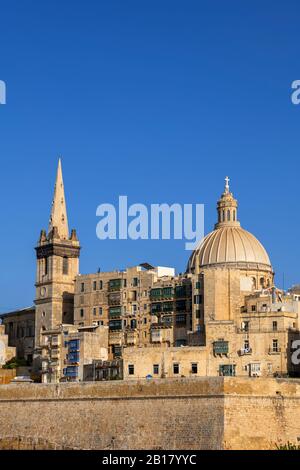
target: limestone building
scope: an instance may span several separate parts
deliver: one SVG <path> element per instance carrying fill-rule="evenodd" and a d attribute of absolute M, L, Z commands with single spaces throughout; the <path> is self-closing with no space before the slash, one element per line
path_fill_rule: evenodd
<path fill-rule="evenodd" d="M 16 356 L 16 349 L 13 347 L 8 346 L 8 335 L 5 334 L 5 326 L 1 324 L 0 325 L 0 368 L 8 361 Z"/>
<path fill-rule="evenodd" d="M 207 235 L 190 257 L 185 274 L 176 275 L 173 268 L 155 267 L 145 263 L 121 271 L 101 272 L 82 275 L 79 270 L 80 244 L 75 230 L 69 231 L 61 163 L 59 160 L 48 231 L 42 230 L 36 249 L 37 264 L 35 308 L 23 311 L 19 318 L 17 311 L 3 315 L 6 333 L 9 337 L 9 345 L 17 347 L 18 354 L 34 361 L 34 374 L 39 374 L 44 382 L 55 382 L 67 380 L 84 380 L 84 367 L 90 375 L 98 363 L 100 377 L 117 375 L 103 373 L 102 364 L 107 364 L 107 370 L 113 371 L 116 363 L 123 359 L 124 378 L 167 377 L 202 375 L 210 376 L 227 375 L 251 376 L 298 375 L 299 371 L 292 362 L 293 341 L 299 337 L 300 296 L 295 290 L 285 293 L 274 286 L 274 273 L 267 251 L 253 235 L 241 227 L 238 217 L 238 204 L 229 187 L 229 179 L 226 178 L 224 191 L 217 203 L 217 221 L 213 231 Z M 29 348 L 25 331 L 30 332 L 32 340 L 34 327 L 34 344 Z M 16 342 L 16 330 L 20 336 Z"/>
<path fill-rule="evenodd" d="M 15 354 L 17 359 L 25 359 L 30 366 L 32 364 L 35 340 L 35 306 L 7 313 L 0 315 L 3 324 L 5 328 L 5 333 L 8 337 L 9 341 L 9 346 L 15 348 Z"/>

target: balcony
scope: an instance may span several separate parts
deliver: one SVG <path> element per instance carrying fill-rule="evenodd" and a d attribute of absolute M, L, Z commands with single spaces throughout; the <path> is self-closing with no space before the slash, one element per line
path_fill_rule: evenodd
<path fill-rule="evenodd" d="M 121 297 L 120 293 L 110 293 L 108 297 L 108 305 L 111 306 L 120 306 L 121 304 Z"/>
<path fill-rule="evenodd" d="M 127 344 L 130 345 L 136 345 L 138 341 L 138 335 L 136 331 L 128 331 L 126 334 L 127 340 Z"/>
<path fill-rule="evenodd" d="M 122 286 L 122 280 L 120 279 L 116 279 L 114 280 L 110 280 L 108 286 L 108 290 L 109 292 L 120 291 Z"/>
<path fill-rule="evenodd" d="M 228 355 L 229 351 L 229 345 L 228 341 L 220 340 L 213 342 L 213 351 L 214 355 Z"/>
<path fill-rule="evenodd" d="M 111 331 L 110 329 L 109 334 L 109 344 L 112 345 L 119 345 L 121 346 L 123 342 L 124 334 L 122 330 L 116 331 Z"/>
<path fill-rule="evenodd" d="M 239 356 L 250 355 L 252 354 L 252 348 L 243 348 L 238 351 Z"/>
<path fill-rule="evenodd" d="M 270 347 L 268 350 L 268 354 L 270 355 L 274 355 L 282 353 L 281 352 L 281 348 L 279 347 Z"/>

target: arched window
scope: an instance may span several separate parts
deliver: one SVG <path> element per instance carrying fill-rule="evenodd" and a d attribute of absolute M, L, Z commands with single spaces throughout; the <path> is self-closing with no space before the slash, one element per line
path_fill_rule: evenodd
<path fill-rule="evenodd" d="M 263 277 L 261 277 L 260 280 L 260 286 L 263 287 L 264 287 L 265 283 L 265 281 Z"/>
<path fill-rule="evenodd" d="M 236 219 L 236 212 L 234 209 L 233 214 L 233 221 L 237 220 Z"/>
<path fill-rule="evenodd" d="M 66 275 L 68 274 L 68 259 L 67 257 L 63 257 L 63 274 Z"/>
<path fill-rule="evenodd" d="M 223 210 L 222 213 L 222 218 L 224 222 L 225 220 L 225 210 Z"/>
<path fill-rule="evenodd" d="M 254 277 L 253 276 L 252 281 L 254 290 L 255 290 L 257 286 L 256 283 L 256 278 Z"/>
<path fill-rule="evenodd" d="M 227 210 L 227 220 L 230 221 L 230 210 Z"/>

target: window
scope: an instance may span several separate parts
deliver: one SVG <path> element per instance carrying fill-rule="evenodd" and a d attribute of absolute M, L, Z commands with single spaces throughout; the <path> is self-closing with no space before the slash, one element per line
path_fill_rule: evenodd
<path fill-rule="evenodd" d="M 231 364 L 221 365 L 219 367 L 219 375 L 222 376 L 235 376 L 235 368 L 236 366 Z"/>
<path fill-rule="evenodd" d="M 130 364 L 128 366 L 128 374 L 130 375 L 134 375 L 134 365 Z"/>
<path fill-rule="evenodd" d="M 198 364 L 196 363 L 192 363 L 191 366 L 191 370 L 192 374 L 197 374 L 198 372 Z"/>
<path fill-rule="evenodd" d="M 103 282 L 101 279 L 99 282 L 99 288 L 100 290 L 103 289 Z"/>
<path fill-rule="evenodd" d="M 44 266 L 45 270 L 44 268 L 44 274 L 47 275 L 48 273 L 48 259 L 46 256 Z"/>
<path fill-rule="evenodd" d="M 109 316 L 110 318 L 119 317 L 122 315 L 121 307 L 110 307 L 109 310 Z M 100 314 L 100 311 L 99 312 Z"/>
<path fill-rule="evenodd" d="M 234 209 L 233 214 L 233 221 L 237 220 L 236 219 L 236 212 Z"/>
<path fill-rule="evenodd" d="M 63 273 L 64 275 L 68 275 L 68 270 L 69 266 L 68 259 L 67 257 L 63 257 Z"/>
<path fill-rule="evenodd" d="M 122 328 L 122 320 L 110 320 L 109 323 L 109 329 L 113 331 L 116 330 L 121 330 Z"/>
<path fill-rule="evenodd" d="M 228 341 L 220 340 L 213 342 L 213 350 L 214 354 L 220 354 L 220 355 L 224 354 L 228 354 L 229 350 L 229 345 Z"/>
<path fill-rule="evenodd" d="M 102 307 L 99 307 L 99 315 L 101 316 L 103 312 Z"/>
<path fill-rule="evenodd" d="M 144 318 L 144 324 L 147 324 L 147 318 Z"/>
<path fill-rule="evenodd" d="M 137 324 L 136 320 L 134 318 L 132 321 L 131 319 L 130 326 L 133 330 L 134 329 L 136 328 Z"/>
<path fill-rule="evenodd" d="M 185 325 L 186 323 L 186 315 L 184 314 L 177 314 L 176 317 L 176 325 Z"/>
<path fill-rule="evenodd" d="M 179 365 L 178 363 L 174 363 L 173 366 L 173 372 L 175 375 L 179 374 Z"/>
<path fill-rule="evenodd" d="M 83 318 L 84 316 L 84 309 L 80 309 L 80 317 Z"/>
<path fill-rule="evenodd" d="M 95 291 L 97 288 L 97 282 L 95 281 L 93 281 L 93 290 Z"/>
<path fill-rule="evenodd" d="M 158 364 L 154 364 L 153 367 L 153 373 L 154 375 L 158 375 L 159 373 L 159 366 Z"/>
<path fill-rule="evenodd" d="M 202 304 L 202 295 L 195 295 L 194 298 L 194 303 L 200 305 L 198 304 Z"/>
<path fill-rule="evenodd" d="M 244 340 L 244 350 L 249 350 L 250 348 L 249 344 L 249 340 Z"/>
<path fill-rule="evenodd" d="M 227 210 L 227 220 L 230 221 L 230 210 Z"/>
<path fill-rule="evenodd" d="M 277 339 L 273 339 L 272 344 L 272 346 L 273 352 L 279 352 L 278 341 Z"/>
<path fill-rule="evenodd" d="M 81 292 L 84 292 L 85 288 L 84 290 L 84 283 L 81 283 Z"/>
<path fill-rule="evenodd" d="M 273 331 L 277 331 L 277 321 L 273 321 L 272 325 Z"/>
<path fill-rule="evenodd" d="M 251 307 L 251 311 L 254 312 L 256 311 L 256 305 L 252 305 Z"/>
<path fill-rule="evenodd" d="M 200 319 L 201 317 L 201 313 L 199 309 L 197 309 L 195 314 L 197 319 Z"/>
<path fill-rule="evenodd" d="M 135 286 L 133 287 L 138 286 L 138 278 L 136 277 L 134 277 L 132 283 L 132 285 Z"/>
<path fill-rule="evenodd" d="M 93 311 L 93 315 L 96 316 L 96 308 L 94 306 Z"/>

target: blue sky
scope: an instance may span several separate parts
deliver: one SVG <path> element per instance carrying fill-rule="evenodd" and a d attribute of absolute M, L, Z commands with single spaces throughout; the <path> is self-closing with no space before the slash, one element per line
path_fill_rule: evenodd
<path fill-rule="evenodd" d="M 291 104 L 291 82 L 300 78 L 298 46 L 300 39 L 299 17 L 300 9 L 298 1 L 179 1 L 175 0 L 79 1 L 21 1 L 1 2 L 0 54 L 0 79 L 7 83 L 7 104 L 0 107 L 0 144 L 1 174 L 0 197 L 1 221 L 0 238 L 1 280 L 0 312 L 32 304 L 34 297 L 35 260 L 34 248 L 41 228 L 47 227 L 58 155 L 62 155 L 70 226 L 77 228 L 82 246 L 81 273 L 120 268 L 146 261 L 156 265 L 172 265 L 179 272 L 184 270 L 189 253 L 184 250 L 184 241 L 99 241 L 96 237 L 96 207 L 103 202 L 115 203 L 121 194 L 128 195 L 129 203 L 205 203 L 205 232 L 211 230 L 216 217 L 215 204 L 223 189 L 223 179 L 227 173 L 231 179 L 231 188 L 239 202 L 239 217 L 243 227 L 254 233 L 267 248 L 277 275 L 277 284 L 281 286 L 284 272 L 286 287 L 299 281 L 300 247 L 299 241 L 300 107 Z"/>

